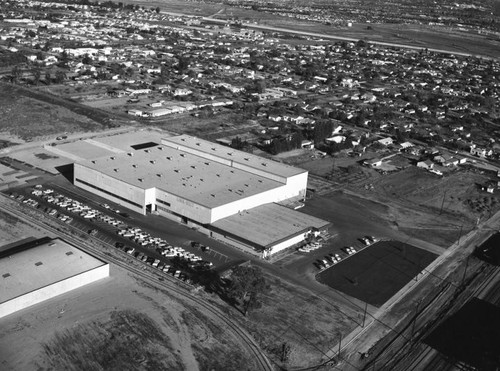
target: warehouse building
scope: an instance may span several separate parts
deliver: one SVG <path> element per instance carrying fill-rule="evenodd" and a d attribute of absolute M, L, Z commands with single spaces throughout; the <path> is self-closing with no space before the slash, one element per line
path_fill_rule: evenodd
<path fill-rule="evenodd" d="M 104 145 L 109 154 L 93 158 L 84 159 L 74 164 L 74 184 L 93 193 L 111 200 L 128 208 L 143 214 L 154 212 L 169 218 L 191 225 L 210 229 L 213 223 L 263 205 L 293 200 L 301 200 L 305 198 L 308 175 L 307 171 L 187 135 L 179 135 L 161 139 L 160 143 L 151 141 L 147 143 L 135 143 L 123 151 L 123 147 L 119 150 L 110 151 L 110 140 Z M 323 221 L 308 227 L 315 228 L 326 225 Z M 282 213 L 296 212 L 284 207 L 280 207 Z M 93 139 L 94 145 L 99 139 Z M 222 232 L 220 226 L 217 231 Z"/>
<path fill-rule="evenodd" d="M 60 239 L 43 238 L 31 241 L 0 251 L 0 285 L 2 294 L 0 298 L 0 318 L 16 312 L 109 276 L 109 265 Z"/>

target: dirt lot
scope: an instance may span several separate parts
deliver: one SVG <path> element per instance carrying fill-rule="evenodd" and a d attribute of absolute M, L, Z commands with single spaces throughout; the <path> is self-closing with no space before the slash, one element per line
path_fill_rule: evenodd
<path fill-rule="evenodd" d="M 62 133 L 75 132 L 87 132 L 99 130 L 103 128 L 102 124 L 82 114 L 76 113 L 69 109 L 62 106 L 38 100 L 24 95 L 22 90 L 14 86 L 2 83 L 0 97 L 0 136 L 4 138 L 4 133 L 8 139 L 19 141 L 29 141 Z"/>
<path fill-rule="evenodd" d="M 290 367 L 304 367 L 318 364 L 333 344 L 331 340 L 339 333 L 348 334 L 356 327 L 356 313 L 347 314 L 339 310 L 338 303 L 332 302 L 313 294 L 308 290 L 281 280 L 266 272 L 266 278 L 271 286 L 271 290 L 264 298 L 262 308 L 249 313 L 248 319 L 241 316 L 235 317 L 254 337 L 259 342 L 260 346 L 270 354 L 272 360 L 279 363 L 283 345 L 287 343 L 291 347 L 290 357 L 286 365 Z"/>
<path fill-rule="evenodd" d="M 71 369 L 123 369 L 146 370 L 150 369 L 201 370 L 252 370 L 256 367 L 240 343 L 215 320 L 179 298 L 151 286 L 113 265 L 110 277 L 2 319 L 0 329 L 0 368 L 11 370 L 46 369 L 66 370 Z"/>
<path fill-rule="evenodd" d="M 37 237 L 39 238 L 47 235 L 45 232 L 36 227 L 27 224 L 18 219 L 11 216 L 11 215 L 0 210 L 0 251 L 2 246 L 13 243 L 26 238 L 33 237 Z"/>

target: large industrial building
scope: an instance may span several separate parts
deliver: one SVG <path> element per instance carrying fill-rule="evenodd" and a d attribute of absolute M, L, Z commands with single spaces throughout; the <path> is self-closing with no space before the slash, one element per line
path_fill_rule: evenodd
<path fill-rule="evenodd" d="M 1 289 L 0 304 L 0 318 L 16 312 L 109 276 L 109 268 L 108 264 L 59 239 L 42 238 L 44 239 L 31 241 L 0 251 L 0 285 Z"/>
<path fill-rule="evenodd" d="M 155 212 L 166 217 L 207 229 L 207 233 L 224 239 L 231 234 L 231 240 L 254 249 L 267 250 L 273 253 L 294 244 L 312 230 L 324 228 L 329 223 L 279 205 L 272 208 L 275 214 L 299 214 L 292 219 L 300 222 L 298 227 L 290 228 L 290 244 L 282 234 L 276 241 L 266 241 L 265 245 L 259 242 L 262 238 L 237 238 L 241 234 L 231 230 L 224 234 L 224 226 L 235 225 L 225 219 L 236 218 L 260 206 L 304 199 L 306 192 L 308 173 L 304 170 L 187 135 L 167 137 L 157 141 L 140 142 L 132 143 L 129 135 L 125 140 L 130 145 L 122 146 L 119 135 L 114 138 L 88 140 L 83 147 L 95 146 L 98 156 L 77 156 L 83 159 L 74 163 L 74 184 L 88 191 L 111 200 L 139 213 Z M 266 232 L 261 225 L 254 233 L 269 233 L 276 227 L 271 224 Z M 74 158 L 79 149 L 63 148 Z M 287 217 L 274 219 L 275 224 L 286 224 Z M 279 230 L 286 231 L 287 225 L 280 225 Z M 218 222 L 217 228 L 210 228 Z"/>

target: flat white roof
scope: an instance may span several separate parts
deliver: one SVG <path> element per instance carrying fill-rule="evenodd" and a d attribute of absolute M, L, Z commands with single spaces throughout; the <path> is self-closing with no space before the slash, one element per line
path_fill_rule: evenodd
<path fill-rule="evenodd" d="M 119 154 L 78 162 L 83 166 L 100 172 L 111 177 L 142 189 L 157 188 L 166 192 L 210 208 L 219 206 L 282 186 L 282 183 L 256 175 L 163 145 L 152 147 L 123 154 Z"/>
<path fill-rule="evenodd" d="M 165 145 L 167 142 L 199 151 L 204 152 L 212 156 L 214 156 L 250 167 L 286 178 L 307 172 L 306 170 L 295 167 L 238 150 L 222 145 L 191 136 L 187 135 L 179 135 L 161 139 Z"/>
<path fill-rule="evenodd" d="M 91 256 L 71 245 L 59 239 L 55 239 L 44 244 L 19 252 L 13 252 L 13 254 L 0 259 L 0 303 L 6 302 L 14 298 L 57 282 L 93 269 L 106 264 L 105 262 Z"/>
<path fill-rule="evenodd" d="M 83 160 L 109 155 L 113 154 L 113 152 L 107 149 L 100 147 L 93 145 L 95 144 L 90 143 L 85 140 L 78 140 L 80 141 L 71 142 L 58 145 L 54 146 L 54 148 L 60 151 L 63 151 L 68 154 L 68 157 Z"/>
<path fill-rule="evenodd" d="M 211 226 L 258 246 L 265 247 L 271 246 L 291 238 L 313 227 L 318 229 L 322 229 L 331 223 L 316 217 L 273 203 L 259 206 L 225 218 L 215 221 Z"/>

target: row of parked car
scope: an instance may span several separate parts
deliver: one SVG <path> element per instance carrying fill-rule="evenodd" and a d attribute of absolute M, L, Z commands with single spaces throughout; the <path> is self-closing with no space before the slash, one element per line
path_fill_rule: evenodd
<path fill-rule="evenodd" d="M 24 195 L 19 195 L 15 193 L 11 192 L 9 195 L 10 197 L 15 199 L 25 204 L 34 208 L 40 208 L 40 206 L 39 202 L 31 198 L 25 198 Z M 56 217 L 60 220 L 66 223 L 69 223 L 74 219 L 69 216 L 61 213 L 58 213 L 58 210 L 54 209 L 55 208 L 46 207 L 43 211 L 50 216 Z"/>
<path fill-rule="evenodd" d="M 187 277 L 181 270 L 175 268 L 168 264 L 161 262 L 160 259 L 149 256 L 142 252 L 137 252 L 134 248 L 126 246 L 122 243 L 117 243 L 115 246 L 120 249 L 122 249 L 130 255 L 134 256 L 137 259 L 167 274 L 172 274 L 176 278 L 191 284 L 192 280 Z"/>
<path fill-rule="evenodd" d="M 55 193 L 51 188 L 44 189 L 41 185 L 37 185 L 31 193 L 47 201 L 72 212 L 77 213 L 82 217 L 89 220 L 101 221 L 117 228 L 117 234 L 123 237 L 127 237 L 132 241 L 140 246 L 155 250 L 166 258 L 177 258 L 185 261 L 189 267 L 197 269 L 208 269 L 212 267 L 212 263 L 203 259 L 195 254 L 184 250 L 183 248 L 170 245 L 168 242 L 158 237 L 154 237 L 137 227 L 132 227 L 113 217 L 69 197 Z M 132 255 L 141 254 L 135 251 L 135 248 L 126 246 L 122 243 L 117 242 L 114 246 L 122 248 L 126 252 Z M 119 213 L 119 209 L 115 209 L 104 203 L 102 206 L 111 211 Z M 97 235 L 98 229 L 92 228 L 87 232 L 93 236 Z M 157 260 L 160 265 L 160 259 L 153 259 L 152 264 Z M 53 208 L 51 212 L 58 213 Z M 63 217 L 63 221 L 68 220 Z"/>
<path fill-rule="evenodd" d="M 318 260 L 314 264 L 320 269 L 325 269 L 330 267 L 336 264 L 342 260 L 341 256 L 337 253 L 331 253 Z M 373 236 L 366 236 L 359 239 L 362 242 L 367 246 L 368 246 L 380 240 Z M 346 246 L 341 248 L 342 251 L 349 256 L 354 254 L 358 251 L 354 247 L 350 246 Z"/>

